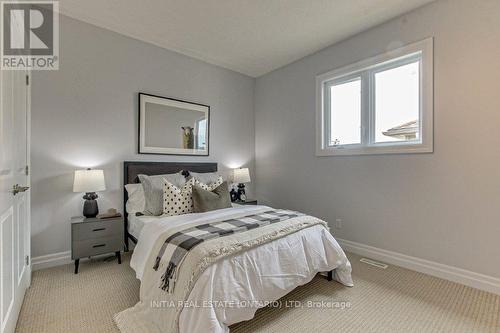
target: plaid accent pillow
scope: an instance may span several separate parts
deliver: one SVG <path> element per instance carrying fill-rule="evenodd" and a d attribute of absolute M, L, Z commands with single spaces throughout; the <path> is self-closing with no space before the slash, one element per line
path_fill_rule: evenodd
<path fill-rule="evenodd" d="M 171 183 L 166 179 L 164 179 L 164 190 L 163 214 L 167 216 L 172 216 L 193 213 L 193 207 L 192 192 L 193 184 L 208 191 L 212 191 L 223 183 L 223 178 L 219 177 L 217 181 L 209 185 L 201 183 L 201 182 L 193 178 L 188 181 L 180 188 Z"/>

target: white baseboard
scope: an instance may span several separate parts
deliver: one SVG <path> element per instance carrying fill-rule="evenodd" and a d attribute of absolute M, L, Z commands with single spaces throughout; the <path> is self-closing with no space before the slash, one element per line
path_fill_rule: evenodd
<path fill-rule="evenodd" d="M 52 267 L 63 265 L 71 263 L 71 254 L 70 250 L 65 252 L 61 252 L 42 256 L 34 257 L 32 259 L 32 269 L 33 271 L 42 269 Z"/>
<path fill-rule="evenodd" d="M 342 239 L 337 239 L 338 242 L 345 251 L 364 256 L 409 269 L 458 283 L 475 288 L 500 295 L 500 279 L 498 278 L 481 274 L 455 267 L 442 264 L 435 262 L 390 251 Z"/>

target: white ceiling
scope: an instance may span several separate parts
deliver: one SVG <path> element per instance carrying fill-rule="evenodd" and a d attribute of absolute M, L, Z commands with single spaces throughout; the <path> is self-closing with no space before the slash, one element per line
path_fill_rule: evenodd
<path fill-rule="evenodd" d="M 61 0 L 60 5 L 61 14 L 135 38 L 223 67 L 255 77 L 260 76 L 353 35 L 434 0 L 84 0 Z"/>

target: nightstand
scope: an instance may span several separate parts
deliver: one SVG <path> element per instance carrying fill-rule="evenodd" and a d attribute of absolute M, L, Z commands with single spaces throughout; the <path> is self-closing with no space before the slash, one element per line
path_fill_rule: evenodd
<path fill-rule="evenodd" d="M 118 260 L 118 264 L 121 264 L 121 257 L 120 252 L 124 247 L 123 241 L 124 229 L 124 222 L 123 217 L 110 218 L 106 219 L 78 217 L 73 217 L 71 220 L 71 256 L 75 263 L 75 274 L 78 274 L 79 262 L 80 258 L 115 252 Z"/>
<path fill-rule="evenodd" d="M 240 205 L 258 205 L 258 201 L 255 199 L 248 199 L 245 201 L 240 201 L 238 200 L 232 203 L 234 203 Z"/>

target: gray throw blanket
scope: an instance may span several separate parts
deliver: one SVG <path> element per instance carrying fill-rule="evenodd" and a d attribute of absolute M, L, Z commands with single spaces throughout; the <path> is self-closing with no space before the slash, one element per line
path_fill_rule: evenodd
<path fill-rule="evenodd" d="M 153 269 L 156 271 L 159 269 L 162 258 L 167 253 L 168 264 L 165 272 L 161 278 L 162 282 L 160 288 L 172 294 L 174 288 L 177 275 L 177 271 L 182 262 L 189 252 L 193 248 L 206 240 L 223 237 L 261 227 L 304 215 L 304 214 L 288 210 L 269 210 L 262 213 L 247 216 L 239 218 L 204 224 L 196 226 L 177 232 L 166 239 L 157 256 Z"/>

